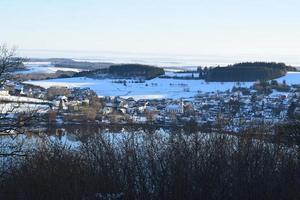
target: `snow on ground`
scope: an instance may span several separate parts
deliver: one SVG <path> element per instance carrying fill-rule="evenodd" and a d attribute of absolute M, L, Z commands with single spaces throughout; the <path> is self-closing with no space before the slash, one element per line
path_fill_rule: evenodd
<path fill-rule="evenodd" d="M 36 66 L 47 65 L 51 65 L 51 62 L 24 62 L 22 63 L 26 66 L 34 66 L 32 65 Z"/>
<path fill-rule="evenodd" d="M 41 113 L 45 113 L 50 109 L 49 106 L 45 105 L 36 104 L 20 103 L 0 103 L 0 114 L 13 113 L 37 113 L 35 112 Z"/>
<path fill-rule="evenodd" d="M 280 78 L 276 79 L 279 83 L 281 83 L 285 80 L 288 85 L 296 84 L 300 84 L 300 72 L 288 72 L 287 75 Z"/>
<path fill-rule="evenodd" d="M 0 102 L 3 101 L 19 102 L 23 102 L 38 103 L 50 103 L 49 101 L 41 100 L 42 99 L 33 98 L 18 96 L 13 96 L 7 95 L 9 96 L 0 96 Z"/>
<path fill-rule="evenodd" d="M 82 78 L 77 78 L 74 80 L 73 78 L 71 81 L 71 78 L 66 80 L 67 79 L 52 79 L 51 81 L 47 80 L 41 81 L 27 81 L 23 82 L 26 84 L 30 84 L 42 87 L 47 89 L 51 87 L 66 87 L 70 88 L 81 87 L 89 87 L 93 85 L 95 83 L 91 82 L 80 82 L 76 79 L 82 79 L 87 80 L 87 78 L 84 78 L 80 77 Z"/>
<path fill-rule="evenodd" d="M 100 96 L 113 96 L 132 97 L 136 99 L 152 99 L 171 98 L 176 99 L 183 98 L 187 98 L 195 96 L 199 92 L 207 92 L 222 91 L 231 90 L 234 86 L 238 86 L 238 84 L 234 82 L 206 82 L 203 80 L 193 80 L 167 79 L 156 78 L 142 83 L 135 83 L 129 79 L 122 79 L 122 81 L 126 81 L 126 84 L 120 83 L 115 83 L 116 79 L 94 79 L 82 77 L 78 77 L 72 78 L 57 79 L 38 81 L 30 81 L 24 82 L 31 84 L 40 86 L 46 88 L 53 86 L 80 87 L 88 87 L 96 92 Z M 300 72 L 295 73 L 289 73 L 285 76 L 276 80 L 280 82 L 284 80 L 289 84 L 300 84 Z M 253 85 L 253 82 L 244 82 L 239 84 L 239 86 L 244 87 L 249 87 Z"/>
<path fill-rule="evenodd" d="M 183 69 L 171 68 L 164 68 L 166 74 L 166 76 L 168 72 L 171 72 L 171 75 L 173 73 L 185 71 Z"/>
<path fill-rule="evenodd" d="M 176 72 L 172 71 L 168 71 L 164 73 L 166 74 L 164 75 L 171 77 L 182 77 L 182 78 L 184 77 L 189 78 L 193 76 L 196 78 L 197 77 L 199 77 L 199 73 L 195 72 L 196 73 L 190 72 L 181 72 L 179 73 L 175 71 Z"/>
<path fill-rule="evenodd" d="M 30 81 L 24 82 L 31 84 L 40 86 L 46 88 L 53 86 L 80 87 L 88 87 L 96 92 L 100 96 L 113 96 L 132 97 L 136 99 L 151 99 L 172 98 L 176 99 L 183 98 L 187 98 L 195 96 L 199 91 L 203 92 L 220 91 L 224 91 L 232 88 L 237 84 L 232 82 L 222 83 L 207 83 L 202 80 L 189 80 L 167 79 L 156 78 L 152 80 L 147 81 L 144 83 L 135 83 L 134 84 L 132 80 L 124 79 L 121 80 L 126 80 L 126 85 L 122 83 L 115 83 L 113 79 L 95 79 L 79 77 L 77 78 L 71 78 L 59 79 L 40 81 Z M 241 85 L 246 87 L 251 85 L 251 83 L 242 83 Z"/>
<path fill-rule="evenodd" d="M 46 103 L 50 103 L 49 101 L 33 98 L 24 97 L 14 96 L 0 96 L 0 112 L 1 114 L 8 113 L 18 113 L 23 112 L 21 113 L 40 112 L 38 113 L 46 112 L 49 108 L 49 106 L 47 105 L 40 105 Z"/>
<path fill-rule="evenodd" d="M 29 70 L 19 71 L 16 73 L 22 74 L 39 73 L 54 73 L 58 71 L 67 71 L 78 72 L 82 71 L 81 69 L 71 68 L 59 67 L 55 67 L 49 62 L 24 62 L 25 67 Z"/>
<path fill-rule="evenodd" d="M 47 67 L 50 71 L 49 74 L 50 72 L 55 73 L 57 71 L 69 71 L 76 72 L 80 72 L 83 70 L 74 68 L 59 67 Z"/>

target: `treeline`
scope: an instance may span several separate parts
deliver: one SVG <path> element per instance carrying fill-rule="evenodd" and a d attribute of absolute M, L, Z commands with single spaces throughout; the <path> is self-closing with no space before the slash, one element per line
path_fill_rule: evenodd
<path fill-rule="evenodd" d="M 109 133 L 92 136 L 77 149 L 71 149 L 64 145 L 59 143 L 40 145 L 39 149 L 33 153 L 29 153 L 26 157 L 17 158 L 8 170 L 0 175 L 0 199 L 18 199 L 29 200 L 42 199 L 46 200 L 55 199 L 93 200 L 100 199 L 141 199 L 145 200 L 162 199 L 166 200 L 195 199 L 215 199 L 229 200 L 252 199 L 258 200 L 273 199 L 300 199 L 300 163 L 299 146 L 285 146 L 278 143 L 266 143 L 254 140 L 249 137 L 237 137 L 219 134 L 184 134 L 180 132 L 169 134 L 157 132 L 153 133 L 123 133 L 123 135 Z"/>
<path fill-rule="evenodd" d="M 285 75 L 289 69 L 284 63 L 266 62 L 245 62 L 227 66 L 228 67 L 219 67 L 202 69 L 198 69 L 201 77 L 207 81 L 229 82 L 246 81 L 269 80 L 275 79 Z"/>
<path fill-rule="evenodd" d="M 164 74 L 165 73 L 163 68 L 156 67 L 147 65 L 133 64 L 121 64 L 119 65 L 113 65 L 109 67 L 109 72 L 111 75 L 125 77 L 142 77 L 146 79 L 152 79 Z"/>
<path fill-rule="evenodd" d="M 83 76 L 92 77 L 98 77 L 107 75 L 119 78 L 135 78 L 152 79 L 162 75 L 165 73 L 163 68 L 156 67 L 147 65 L 133 64 L 121 64 L 117 65 L 113 65 L 108 68 L 99 69 L 88 71 L 84 71 L 80 72 L 75 75 L 77 77 Z"/>
<path fill-rule="evenodd" d="M 65 78 L 70 78 L 76 76 L 77 73 L 75 72 L 69 71 L 65 71 L 59 70 L 54 73 L 26 73 L 14 74 L 11 78 L 12 80 L 21 81 L 21 82 L 31 80 L 44 80 L 48 79 Z"/>
<path fill-rule="evenodd" d="M 109 68 L 105 68 L 103 69 L 98 69 L 86 71 L 82 71 L 75 74 L 74 73 L 74 77 L 83 77 L 81 76 L 89 77 L 93 77 L 97 76 L 101 74 L 107 74 L 109 72 L 108 69 Z"/>
<path fill-rule="evenodd" d="M 94 62 L 80 61 L 76 61 L 69 59 L 54 59 L 50 62 L 56 67 L 60 67 L 73 68 L 87 70 L 95 70 L 100 69 L 107 68 L 112 65 L 112 63 L 98 62 Z"/>
<path fill-rule="evenodd" d="M 237 63 L 233 65 L 229 65 L 228 67 L 241 68 L 246 68 L 261 67 L 277 69 L 285 69 L 287 67 L 284 63 L 268 62 L 244 62 L 242 63 Z"/>

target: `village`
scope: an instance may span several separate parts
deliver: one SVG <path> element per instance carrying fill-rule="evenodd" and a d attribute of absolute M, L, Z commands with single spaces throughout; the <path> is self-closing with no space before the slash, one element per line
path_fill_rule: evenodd
<path fill-rule="evenodd" d="M 187 124 L 192 123 L 199 127 L 221 127 L 224 131 L 237 132 L 247 129 L 248 126 L 262 125 L 263 124 L 272 125 L 280 123 L 293 119 L 297 119 L 300 115 L 299 93 L 300 89 L 299 85 L 290 86 L 285 92 L 281 92 L 275 91 L 269 94 L 263 93 L 255 87 L 247 88 L 236 88 L 222 92 L 208 92 L 204 93 L 200 92 L 195 96 L 190 98 L 172 99 L 167 98 L 161 99 L 145 99 L 123 98 L 119 96 L 109 97 L 99 97 L 95 92 L 88 88 L 82 88 L 52 87 L 45 89 L 41 87 L 9 81 L 7 81 L 0 93 L 0 97 L 2 101 L 10 102 L 29 103 L 39 105 L 35 107 L 35 112 L 41 115 L 44 122 L 54 124 L 73 124 L 78 123 L 111 124 L 149 124 L 161 127 L 176 126 L 183 126 Z M 18 112 L 14 111 L 14 115 L 23 114 L 27 112 L 23 110 Z"/>

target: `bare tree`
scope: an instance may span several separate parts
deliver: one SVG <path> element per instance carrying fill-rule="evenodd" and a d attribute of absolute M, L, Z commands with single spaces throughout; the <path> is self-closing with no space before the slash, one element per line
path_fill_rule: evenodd
<path fill-rule="evenodd" d="M 20 134 L 24 133 L 24 124 L 28 122 L 33 120 L 38 111 L 31 106 L 16 102 L 14 103 L 9 103 L 0 99 L 0 157 L 7 157 L 14 156 L 23 155 L 21 150 L 22 142 L 16 142 L 16 137 Z M 16 47 L 9 48 L 6 44 L 0 44 L 0 88 L 4 88 L 6 81 L 12 78 L 11 73 L 19 67 L 22 63 L 23 59 L 16 56 Z"/>
<path fill-rule="evenodd" d="M 9 77 L 9 72 L 18 67 L 22 64 L 23 59 L 19 57 L 16 56 L 16 47 L 9 48 L 7 45 L 8 44 L 0 44 L 0 87 L 2 87 L 5 82 Z"/>
<path fill-rule="evenodd" d="M 0 88 L 4 87 L 5 83 L 10 77 L 10 72 L 17 67 L 22 64 L 22 59 L 17 57 L 16 56 L 16 47 L 9 48 L 5 42 L 4 44 L 0 44 Z M 11 120 L 12 118 L 10 114 L 15 112 L 20 106 L 20 104 L 14 104 L 8 105 L 8 104 L 4 102 L 0 102 L 0 133 L 3 137 L 4 133 L 7 133 L 7 125 L 9 125 L 11 130 L 15 129 L 17 124 L 20 124 Z"/>

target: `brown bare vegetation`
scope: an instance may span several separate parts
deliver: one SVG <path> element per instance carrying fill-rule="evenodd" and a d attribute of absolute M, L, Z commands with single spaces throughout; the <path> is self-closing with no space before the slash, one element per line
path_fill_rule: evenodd
<path fill-rule="evenodd" d="M 1 178 L 0 199 L 135 199 L 236 199 L 300 199 L 300 194 L 298 187 L 300 183 L 299 147 L 295 146 L 288 147 L 283 145 L 260 142 L 247 138 L 238 138 L 224 135 L 212 134 L 188 134 L 174 133 L 166 138 L 164 134 L 150 133 L 132 133 L 121 136 L 110 134 L 104 134 L 92 137 L 77 150 L 70 149 L 60 144 L 49 145 L 29 156 L 18 161 L 19 165 L 16 165 L 9 170 L 7 175 Z"/>

